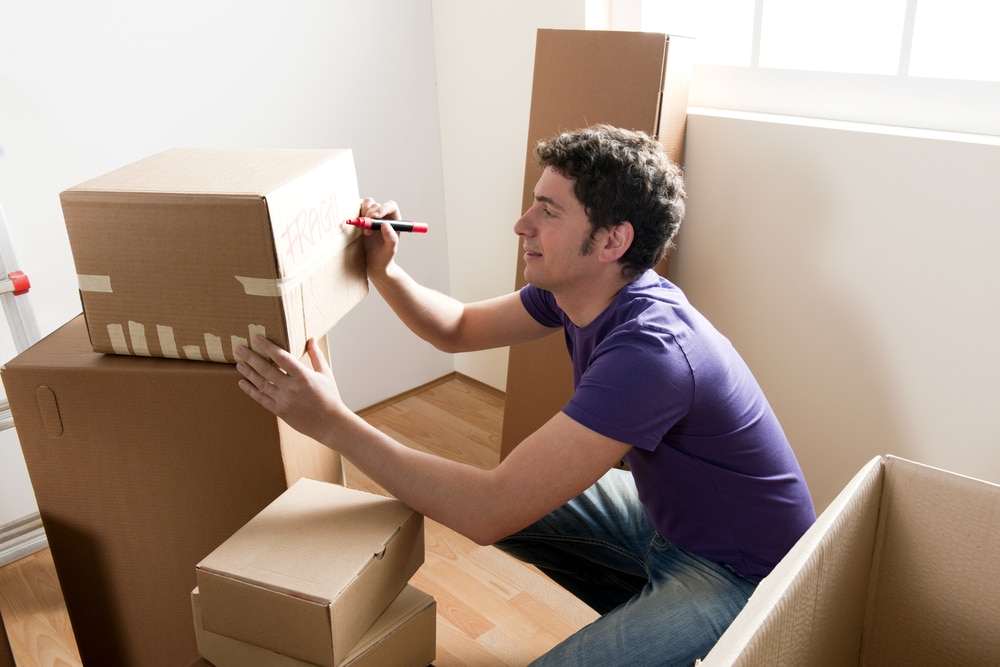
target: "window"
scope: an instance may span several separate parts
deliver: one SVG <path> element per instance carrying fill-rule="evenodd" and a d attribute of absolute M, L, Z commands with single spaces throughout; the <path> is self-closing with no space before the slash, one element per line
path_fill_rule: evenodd
<path fill-rule="evenodd" d="M 1000 20 L 1000 3 L 990 0 L 710 0 L 641 0 L 641 29 L 695 38 L 695 70 L 690 105 L 697 106 L 995 135 L 1000 136 L 1000 42 L 990 33 Z"/>

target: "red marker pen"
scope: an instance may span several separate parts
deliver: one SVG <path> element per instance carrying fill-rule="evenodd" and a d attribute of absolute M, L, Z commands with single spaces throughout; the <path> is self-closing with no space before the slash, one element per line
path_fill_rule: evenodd
<path fill-rule="evenodd" d="M 380 229 L 383 222 L 388 222 L 395 231 L 400 232 L 428 233 L 428 226 L 426 223 L 397 220 L 382 220 L 365 217 L 359 217 L 345 221 L 347 224 L 364 229 L 369 229 L 376 230 Z"/>

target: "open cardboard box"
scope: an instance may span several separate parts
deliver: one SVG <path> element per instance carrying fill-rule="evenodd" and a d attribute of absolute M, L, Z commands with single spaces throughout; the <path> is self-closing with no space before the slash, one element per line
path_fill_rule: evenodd
<path fill-rule="evenodd" d="M 424 557 L 423 517 L 396 499 L 302 478 L 202 560 L 196 569 L 204 631 L 249 643 L 304 662 L 327 667 L 339 667 L 420 566 Z"/>
<path fill-rule="evenodd" d="M 100 352 L 234 363 L 233 349 L 260 333 L 297 356 L 304 354 L 307 338 L 325 336 L 337 321 L 368 292 L 360 231 L 344 223 L 359 214 L 360 198 L 351 150 L 285 150 L 175 149 L 159 153 L 63 191 L 60 196 L 93 350 Z"/>
<path fill-rule="evenodd" d="M 1000 540 L 1000 486 L 890 456 L 873 459 L 853 479 L 761 585 L 700 666 L 839 667 L 863 665 L 922 665 L 1000 665 Z"/>
<path fill-rule="evenodd" d="M 408 584 L 347 655 L 339 667 L 425 667 L 433 662 L 436 655 L 436 605 L 435 598 Z M 311 667 L 315 666 L 256 645 L 204 630 L 201 617 L 200 592 L 196 589 L 192 594 L 195 628 L 200 654 L 216 667 Z"/>
<path fill-rule="evenodd" d="M 83 316 L 79 316 L 9 361 L 2 370 L 2 379 L 73 630 L 85 665 L 178 665 L 190 663 L 198 654 L 191 621 L 190 593 L 196 584 L 194 567 L 204 555 L 221 543 L 303 476 L 333 482 L 343 480 L 339 454 L 296 432 L 244 394 L 237 385 L 239 375 L 230 365 L 101 354 L 92 351 Z"/>

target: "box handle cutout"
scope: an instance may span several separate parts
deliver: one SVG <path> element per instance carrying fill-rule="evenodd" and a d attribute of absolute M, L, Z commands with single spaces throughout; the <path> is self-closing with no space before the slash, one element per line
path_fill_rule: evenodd
<path fill-rule="evenodd" d="M 55 394 L 51 388 L 43 385 L 36 388 L 36 401 L 38 405 L 42 422 L 49 437 L 56 438 L 62 435 L 63 431 L 63 425 L 61 419 Z"/>

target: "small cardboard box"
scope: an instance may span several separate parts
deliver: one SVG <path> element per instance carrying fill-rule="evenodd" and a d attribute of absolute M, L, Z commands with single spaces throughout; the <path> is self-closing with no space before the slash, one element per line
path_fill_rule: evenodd
<path fill-rule="evenodd" d="M 878 457 L 862 469 L 757 589 L 746 606 L 702 663 L 702 667 L 770 665 L 775 667 L 885 665 L 1000 665 L 1000 585 L 994 575 L 1000 568 L 1000 486 L 965 477 L 895 457 Z"/>
<path fill-rule="evenodd" d="M 362 637 L 338 667 L 427 667 L 436 657 L 436 604 L 434 598 L 408 584 Z M 217 667 L 312 667 L 316 666 L 243 641 L 205 631 L 201 619 L 200 593 L 196 588 L 192 595 L 196 636 L 201 655 Z"/>
<path fill-rule="evenodd" d="M 274 150 L 176 149 L 165 151 L 63 191 L 60 196 L 93 349 L 98 352 L 235 363 L 233 349 L 260 333 L 300 357 L 308 338 L 324 336 L 343 315 L 368 293 L 361 234 L 344 222 L 358 215 L 360 200 L 351 150 Z"/>
<path fill-rule="evenodd" d="M 86 665 L 187 665 L 199 656 L 191 624 L 190 592 L 196 584 L 194 568 L 203 556 L 241 527 L 303 475 L 335 482 L 343 478 L 338 454 L 291 429 L 244 394 L 237 385 L 238 373 L 229 365 L 99 354 L 91 349 L 83 316 L 79 316 L 8 362 L 2 370 L 2 380 L 81 657 Z"/>
<path fill-rule="evenodd" d="M 317 481 L 301 479 L 200 562 L 196 568 L 204 629 L 322 667 L 337 667 L 400 592 L 424 560 L 423 517 L 398 500 Z"/>

